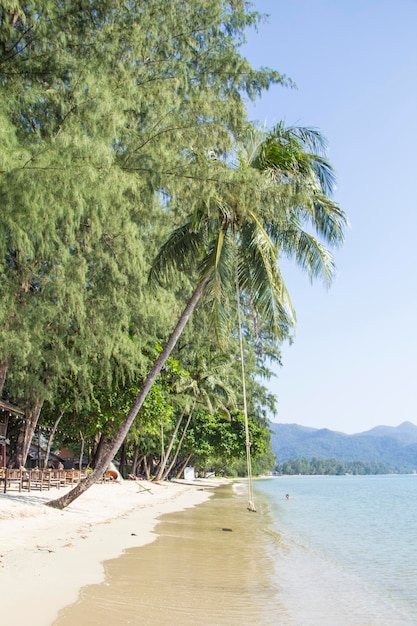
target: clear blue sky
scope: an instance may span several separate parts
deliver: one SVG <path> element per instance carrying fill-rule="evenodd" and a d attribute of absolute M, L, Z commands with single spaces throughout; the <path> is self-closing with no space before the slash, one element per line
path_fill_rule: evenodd
<path fill-rule="evenodd" d="M 285 270 L 286 281 L 296 307 L 298 322 L 295 344 L 283 347 L 283 366 L 268 386 L 278 396 L 278 414 L 273 421 L 331 429 L 348 433 L 361 432 L 381 424 L 395 426 L 406 420 L 417 422 L 417 0 L 254 0 L 254 8 L 270 16 L 260 27 L 258 33 L 250 32 L 243 52 L 255 67 L 269 66 L 290 77 L 297 85 L 297 91 L 275 86 L 250 109 L 251 118 L 264 122 L 270 127 L 282 119 L 289 125 L 313 126 L 320 129 L 329 141 L 329 157 L 337 173 L 338 184 L 335 199 L 347 213 L 350 224 L 343 247 L 335 253 L 338 272 L 333 286 L 328 291 L 319 282 L 311 285 L 304 274 L 292 266 Z"/>

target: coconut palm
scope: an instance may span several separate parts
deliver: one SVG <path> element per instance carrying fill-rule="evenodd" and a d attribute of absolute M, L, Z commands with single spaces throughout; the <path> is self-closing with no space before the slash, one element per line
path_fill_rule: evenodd
<path fill-rule="evenodd" d="M 189 369 L 189 374 L 192 382 L 187 391 L 193 395 L 188 397 L 185 406 L 178 418 L 168 445 L 165 456 L 161 461 L 154 480 L 165 479 L 174 466 L 190 423 L 197 402 L 204 405 L 212 415 L 215 411 L 230 421 L 230 409 L 235 410 L 237 405 L 236 398 L 233 388 L 229 383 L 233 375 L 234 362 L 224 354 L 218 352 L 214 354 L 209 350 L 200 347 L 200 351 L 194 354 L 192 365 Z M 178 441 L 175 452 L 168 465 L 168 461 L 177 438 L 178 432 L 184 419 L 185 423 Z"/>
<path fill-rule="evenodd" d="M 286 338 L 295 326 L 295 314 L 290 297 L 280 271 L 280 259 L 284 256 L 291 258 L 313 278 L 321 276 L 329 285 L 334 273 L 334 262 L 328 248 L 342 243 L 346 216 L 331 198 L 335 173 L 325 157 L 325 143 L 319 131 L 306 128 L 288 128 L 279 123 L 271 132 L 251 130 L 236 151 L 237 163 L 216 160 L 211 154 L 207 158 L 218 182 L 216 193 L 197 205 L 185 222 L 173 232 L 161 249 L 150 272 L 150 283 L 159 284 L 168 278 L 172 271 L 185 271 L 196 276 L 196 286 L 163 350 L 159 355 L 115 438 L 108 444 L 92 473 L 69 493 L 48 504 L 58 508 L 65 507 L 99 479 L 123 442 L 149 391 L 203 294 L 207 303 L 211 305 L 218 332 L 227 327 L 229 296 L 235 293 L 236 276 L 241 295 L 273 331 L 278 341 Z"/>

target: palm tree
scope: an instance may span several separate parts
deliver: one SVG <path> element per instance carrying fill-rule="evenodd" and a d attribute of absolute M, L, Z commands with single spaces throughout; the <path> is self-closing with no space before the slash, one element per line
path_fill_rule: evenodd
<path fill-rule="evenodd" d="M 234 410 L 236 406 L 236 397 L 233 389 L 228 383 L 233 375 L 231 370 L 234 366 L 233 361 L 225 355 L 217 353 L 213 354 L 210 349 L 206 350 L 200 346 L 199 351 L 195 353 L 192 365 L 189 369 L 189 375 L 192 383 L 187 390 L 193 395 L 186 404 L 178 418 L 169 442 L 164 459 L 162 459 L 154 480 L 165 479 L 174 466 L 192 418 L 193 412 L 197 402 L 204 404 L 212 415 L 215 411 L 230 421 L 230 408 Z M 167 465 L 181 425 L 186 415 L 187 417 L 173 457 Z"/>
<path fill-rule="evenodd" d="M 325 142 L 318 131 L 305 128 L 288 128 L 279 123 L 270 133 L 251 130 L 236 151 L 237 165 L 207 157 L 218 180 L 217 193 L 199 204 L 184 223 L 172 233 L 161 249 L 150 272 L 150 283 L 159 284 L 169 277 L 172 271 L 192 271 L 196 276 L 196 286 L 168 341 L 153 366 L 116 436 L 106 446 L 92 473 L 67 494 L 49 503 L 53 507 L 64 508 L 101 477 L 123 442 L 146 397 L 203 294 L 212 308 L 218 331 L 227 326 L 227 305 L 230 293 L 234 293 L 236 276 L 240 287 L 240 292 L 274 332 L 279 341 L 288 336 L 295 324 L 295 313 L 279 267 L 281 256 L 292 258 L 313 278 L 321 275 L 329 285 L 334 273 L 334 262 L 327 246 L 334 247 L 342 242 L 346 216 L 330 196 L 335 182 L 333 170 L 325 157 Z"/>

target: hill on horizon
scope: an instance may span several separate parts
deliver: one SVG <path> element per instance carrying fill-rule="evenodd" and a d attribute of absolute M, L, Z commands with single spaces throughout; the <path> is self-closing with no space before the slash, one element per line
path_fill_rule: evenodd
<path fill-rule="evenodd" d="M 277 463 L 282 463 L 289 460 L 305 458 L 309 460 L 314 458 L 323 459 L 335 459 L 346 462 L 356 461 L 385 463 L 391 467 L 405 469 L 409 471 L 417 470 L 417 426 L 406 420 L 397 427 L 385 426 L 378 426 L 363 432 L 350 435 L 340 432 L 327 429 L 318 429 L 292 424 L 283 424 L 270 422 L 272 450 L 277 459 Z"/>

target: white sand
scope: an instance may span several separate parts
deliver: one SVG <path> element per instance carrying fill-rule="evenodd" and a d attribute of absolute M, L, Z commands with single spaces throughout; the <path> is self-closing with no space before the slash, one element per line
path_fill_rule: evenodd
<path fill-rule="evenodd" d="M 60 609 L 76 601 L 80 589 L 87 584 L 102 582 L 104 577 L 103 561 L 120 556 L 125 549 L 141 546 L 154 540 L 156 536 L 153 531 L 161 514 L 181 510 L 198 504 L 208 499 L 213 489 L 222 481 L 207 479 L 187 483 L 183 481 L 157 484 L 138 481 L 94 485 L 83 495 L 61 512 L 43 504 L 65 493 L 63 487 L 59 490 L 23 492 L 9 491 L 5 494 L 0 493 L 0 577 L 2 622 L 18 624 L 29 623 L 33 626 L 50 626 L 56 618 Z"/>

